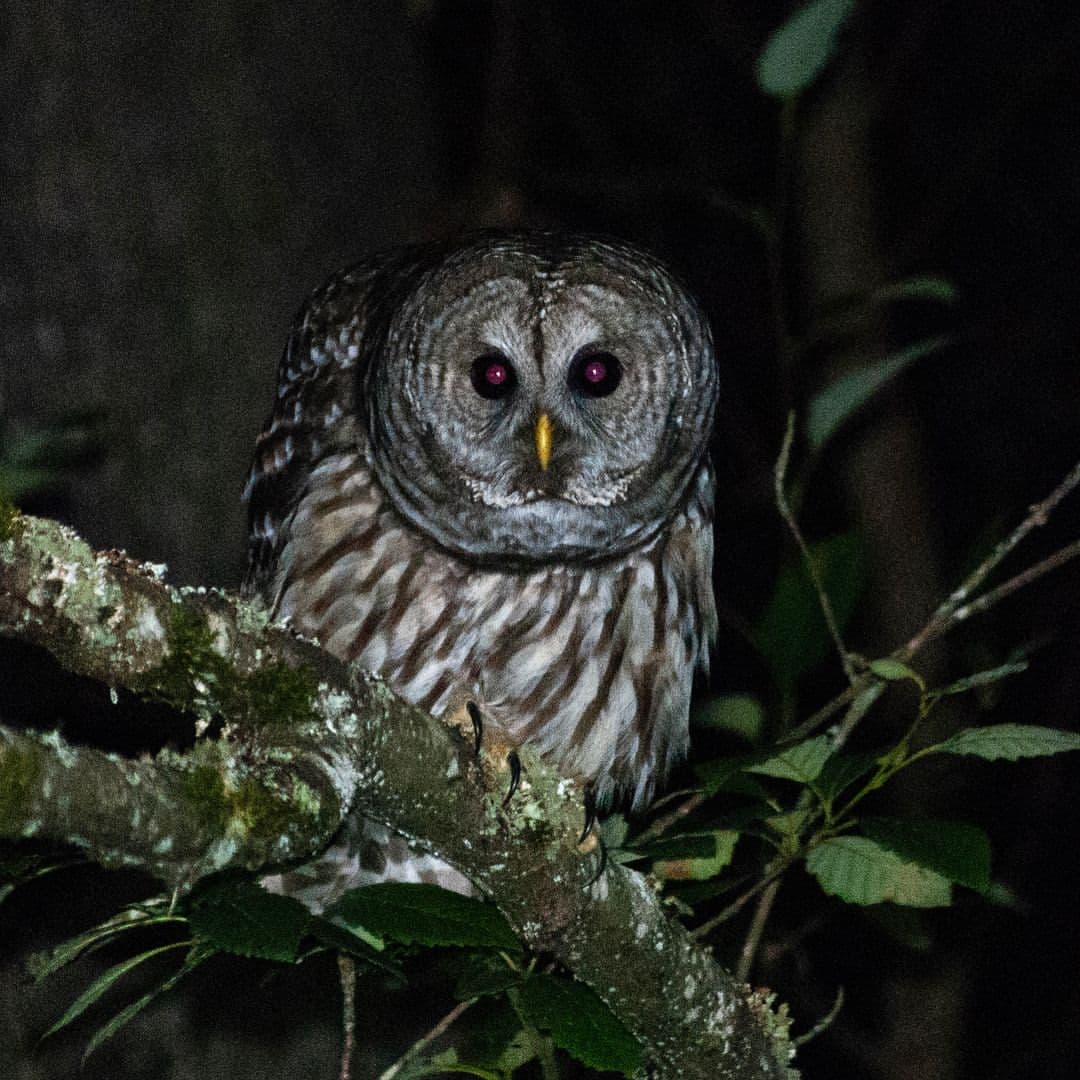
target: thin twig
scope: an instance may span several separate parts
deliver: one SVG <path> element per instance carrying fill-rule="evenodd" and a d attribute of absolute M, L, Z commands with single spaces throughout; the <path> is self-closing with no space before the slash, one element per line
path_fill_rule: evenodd
<path fill-rule="evenodd" d="M 1003 599 L 1034 581 L 1045 574 L 1060 567 L 1080 554 L 1080 539 L 1065 547 L 967 604 L 956 609 L 952 616 L 952 623 L 958 623 L 976 615 L 984 613 Z"/>
<path fill-rule="evenodd" d="M 692 793 L 683 801 L 676 806 L 673 810 L 652 822 L 634 841 L 634 845 L 640 845 L 651 841 L 661 835 L 674 825 L 697 809 L 707 798 L 705 791 L 697 790 Z"/>
<path fill-rule="evenodd" d="M 380 1075 L 378 1080 L 391 1080 L 413 1059 L 435 1040 L 447 1031 L 474 1002 L 475 998 L 459 1003 L 448 1013 L 428 1032 L 418 1040 L 393 1064 Z"/>
<path fill-rule="evenodd" d="M 972 607 L 971 597 L 987 577 L 1019 544 L 1036 527 L 1044 525 L 1057 505 L 1080 484 L 1080 463 L 1078 463 L 1047 498 L 1031 507 L 1028 514 L 1006 538 L 998 544 L 964 581 L 938 608 L 924 627 L 896 654 L 899 659 L 906 660 L 911 658 L 928 642 L 946 632 L 955 624 L 958 610 Z"/>
<path fill-rule="evenodd" d="M 838 654 L 849 684 L 853 684 L 857 677 L 855 670 L 841 636 L 838 623 L 820 573 L 788 501 L 785 489 L 786 474 L 795 432 L 795 412 L 789 412 L 787 425 L 781 449 L 774 470 L 774 491 L 778 509 L 799 547 L 816 592 L 825 622 Z"/>
<path fill-rule="evenodd" d="M 351 1080 L 351 1068 L 355 1046 L 356 1016 L 355 1004 L 356 968 L 354 957 L 346 953 L 340 951 L 337 957 L 342 996 L 343 1035 L 341 1061 L 340 1080 Z"/>
<path fill-rule="evenodd" d="M 989 610 L 1003 599 L 1080 554 L 1080 541 L 1074 542 L 979 597 L 970 600 L 971 595 L 1010 552 L 1037 526 L 1045 524 L 1051 511 L 1080 484 L 1080 462 L 1046 499 L 1032 507 L 1023 520 L 937 609 L 921 630 L 904 645 L 891 654 L 891 658 L 907 663 L 925 646 L 951 630 L 959 623 Z M 845 739 L 870 706 L 885 689 L 885 685 L 870 672 L 859 675 L 855 681 L 780 740 L 782 746 L 797 742 L 810 735 L 844 708 L 850 709 L 840 726 L 841 740 Z"/>
<path fill-rule="evenodd" d="M 735 977 L 744 983 L 748 980 L 764 930 L 782 880 L 778 875 L 769 885 L 760 896 L 756 906 L 749 930 L 741 951 Z"/>
<path fill-rule="evenodd" d="M 845 999 L 844 990 L 842 986 L 838 988 L 836 999 L 833 1005 L 827 1014 L 810 1030 L 792 1040 L 792 1046 L 796 1048 L 803 1046 L 821 1034 L 831 1026 L 843 1007 Z"/>
<path fill-rule="evenodd" d="M 795 856 L 787 856 L 773 866 L 752 886 L 713 917 L 691 931 L 691 935 L 699 941 L 712 932 L 715 928 L 735 915 L 744 907 L 747 902 L 771 885 L 773 881 L 782 876 L 795 860 Z"/>

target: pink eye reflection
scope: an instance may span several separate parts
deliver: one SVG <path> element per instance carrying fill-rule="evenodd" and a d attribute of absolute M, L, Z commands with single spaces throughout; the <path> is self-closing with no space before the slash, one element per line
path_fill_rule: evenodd
<path fill-rule="evenodd" d="M 505 364 L 497 361 L 489 363 L 483 373 L 484 380 L 491 386 L 496 387 L 502 386 L 506 382 L 509 377 L 509 370 Z"/>
<path fill-rule="evenodd" d="M 470 369 L 470 380 L 476 393 L 487 400 L 500 400 L 512 394 L 517 382 L 515 371 L 509 359 L 499 354 L 488 353 L 475 358 Z"/>
<path fill-rule="evenodd" d="M 608 367 L 603 361 L 597 360 L 592 360 L 587 363 L 584 368 L 582 373 L 585 380 L 589 383 L 594 385 L 602 382 L 608 377 Z"/>

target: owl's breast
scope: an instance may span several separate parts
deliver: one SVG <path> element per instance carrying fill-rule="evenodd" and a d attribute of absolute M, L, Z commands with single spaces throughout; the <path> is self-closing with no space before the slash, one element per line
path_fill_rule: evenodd
<path fill-rule="evenodd" d="M 401 697 L 437 715 L 467 694 L 513 744 L 528 743 L 568 773 L 596 782 L 602 800 L 621 792 L 644 802 L 672 760 L 685 752 L 690 684 L 705 644 L 694 593 L 701 587 L 684 555 L 671 559 L 668 532 L 611 564 L 548 564 L 525 571 L 506 572 L 467 564 L 415 531 L 392 509 L 358 454 L 332 455 L 317 466 L 293 520 L 276 581 L 275 613 L 337 656 L 380 674 Z"/>

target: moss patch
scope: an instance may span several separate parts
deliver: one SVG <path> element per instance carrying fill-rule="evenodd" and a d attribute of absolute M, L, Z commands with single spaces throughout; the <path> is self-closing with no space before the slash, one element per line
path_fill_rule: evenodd
<path fill-rule="evenodd" d="M 0 496 L 0 542 L 6 541 L 14 537 L 20 513 L 12 503 Z"/>
<path fill-rule="evenodd" d="M 249 675 L 241 674 L 215 650 L 213 633 L 205 616 L 179 603 L 173 612 L 167 632 L 168 655 L 161 665 L 146 674 L 142 680 L 148 690 L 175 707 L 193 711 L 208 718 L 216 714 L 241 723 L 294 725 L 313 719 L 318 682 L 314 672 L 307 668 L 292 668 L 280 663 L 268 664 Z"/>
<path fill-rule="evenodd" d="M 203 827 L 213 835 L 222 835 L 228 822 L 231 808 L 222 777 L 218 769 L 210 765 L 198 765 L 185 775 L 183 784 L 185 794 L 192 809 Z"/>
<path fill-rule="evenodd" d="M 0 755 L 0 824 L 6 833 L 10 833 L 14 827 L 25 824 L 26 804 L 29 797 L 38 790 L 41 764 L 38 754 L 31 749 L 22 749 L 8 745 Z"/>

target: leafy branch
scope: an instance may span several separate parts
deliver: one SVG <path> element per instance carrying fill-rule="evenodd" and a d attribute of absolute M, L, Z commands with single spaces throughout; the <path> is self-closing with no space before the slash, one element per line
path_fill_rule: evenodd
<path fill-rule="evenodd" d="M 556 958 L 594 991 L 634 1036 L 656 1075 L 746 1078 L 788 1075 L 787 1023 L 730 976 L 666 914 L 641 876 L 613 863 L 593 887 L 597 857 L 577 848 L 583 804 L 576 787 L 525 753 L 526 779 L 508 812 L 501 809 L 506 764 L 480 754 L 453 728 L 396 699 L 380 681 L 355 671 L 268 621 L 263 613 L 227 594 L 166 586 L 157 571 L 114 552 L 96 553 L 71 530 L 6 509 L 0 517 L 0 634 L 47 649 L 66 669 L 111 686 L 154 698 L 190 715 L 200 736 L 188 752 L 164 750 L 151 760 L 130 760 L 71 744 L 58 734 L 0 728 L 0 838 L 26 837 L 75 844 L 103 865 L 141 866 L 194 905 L 200 882 L 227 869 L 256 872 L 309 859 L 326 845 L 347 815 L 360 812 L 392 825 L 418 847 L 436 852 L 465 873 L 499 907 L 519 941 Z M 204 936 L 228 945 L 212 907 L 192 908 L 184 914 Z"/>

